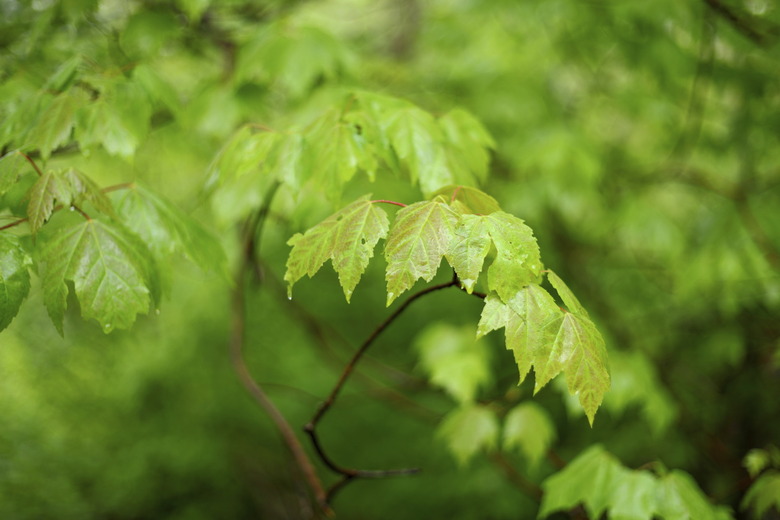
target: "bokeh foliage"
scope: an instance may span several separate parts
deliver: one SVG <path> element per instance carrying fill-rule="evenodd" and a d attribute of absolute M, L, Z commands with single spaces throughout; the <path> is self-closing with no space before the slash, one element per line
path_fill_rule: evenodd
<path fill-rule="evenodd" d="M 685 510 L 656 509 L 646 490 L 682 497 L 708 515 L 772 515 L 779 463 L 770 457 L 780 436 L 780 105 L 780 9 L 770 0 L 609 1 L 414 0 L 242 1 L 0 0 L 0 147 L 33 151 L 48 169 L 76 168 L 101 185 L 136 181 L 165 196 L 221 238 L 230 260 L 235 260 L 239 222 L 274 189 L 253 160 L 225 162 L 230 145 L 245 147 L 231 157 L 253 157 L 273 140 L 278 152 L 267 162 L 290 181 L 277 194 L 260 247 L 263 283 L 249 294 L 248 353 L 250 367 L 294 425 L 306 423 L 353 350 L 385 315 L 384 266 L 371 264 L 347 306 L 334 272 L 298 282 L 291 302 L 283 282 L 289 237 L 321 221 L 339 205 L 368 192 L 407 203 L 421 199 L 421 189 L 408 183 L 425 164 L 409 166 L 408 177 L 356 175 L 341 193 L 298 181 L 298 137 L 331 105 L 344 109 L 349 91 L 402 98 L 441 118 L 459 106 L 474 114 L 493 136 L 471 135 L 472 140 L 494 147 L 482 188 L 534 229 L 547 265 L 567 280 L 606 338 L 613 384 L 592 428 L 560 380 L 533 396 L 533 377 L 517 387 L 517 369 L 497 332 L 471 344 L 482 305 L 463 294 L 436 293 L 416 304 L 382 337 L 322 426 L 322 436 L 337 458 L 362 467 L 422 466 L 419 477 L 352 484 L 333 504 L 341 518 L 530 518 L 583 502 L 585 512 L 684 518 Z M 69 297 L 62 339 L 45 316 L 41 281 L 32 276 L 30 297 L 0 338 L 0 510 L 2 518 L 301 518 L 301 482 L 272 425 L 241 390 L 227 362 L 229 281 L 218 271 L 203 272 L 188 262 L 199 250 L 171 250 L 164 277 L 160 312 L 141 317 L 132 329 L 105 335 L 100 326 L 81 320 L 77 301 Z M 21 196 L 36 180 L 31 168 L 0 161 L 0 182 L 8 215 L 25 215 Z M 623 495 L 565 495 L 564 476 L 583 472 L 625 479 Z M 28 282 L 6 269 L 31 260 L 1 258 L 0 269 L 14 291 Z M 324 148 L 305 160 L 334 165 L 344 156 Z M 439 351 L 452 375 L 449 381 L 431 357 Z M 120 206 L 133 214 L 132 193 Z M 240 140 L 241 133 L 277 137 Z M 172 226 L 172 238 L 190 228 Z"/>

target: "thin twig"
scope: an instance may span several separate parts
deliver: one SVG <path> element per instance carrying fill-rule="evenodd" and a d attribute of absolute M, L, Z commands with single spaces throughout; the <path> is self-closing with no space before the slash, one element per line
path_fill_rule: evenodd
<path fill-rule="evenodd" d="M 8 229 L 16 226 L 28 221 L 29 219 L 25 217 L 26 218 L 21 218 L 8 224 L 1 226 L 0 227 L 0 231 Z"/>
<path fill-rule="evenodd" d="M 22 152 L 17 152 L 19 153 L 32 165 L 39 177 L 44 175 L 40 169 L 33 159 L 28 155 Z"/>

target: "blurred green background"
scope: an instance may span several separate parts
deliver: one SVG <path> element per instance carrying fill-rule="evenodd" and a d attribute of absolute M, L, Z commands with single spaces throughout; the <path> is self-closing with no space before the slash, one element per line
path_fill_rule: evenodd
<path fill-rule="evenodd" d="M 240 1 L 0 0 L 0 142 L 18 134 L 55 74 L 77 55 L 79 73 L 92 82 L 123 77 L 140 89 L 125 100 L 127 131 L 93 149 L 56 154 L 48 166 L 74 165 L 104 185 L 138 179 L 163 193 L 221 237 L 229 257 L 235 260 L 240 218 L 267 193 L 263 182 L 204 191 L 209 163 L 234 130 L 247 121 L 279 130 L 304 123 L 354 87 L 407 98 L 437 115 L 457 106 L 472 111 L 498 142 L 485 190 L 534 229 L 546 264 L 565 278 L 601 328 L 609 351 L 614 385 L 592 429 L 559 384 L 551 384 L 533 398 L 553 420 L 556 455 L 568 460 L 598 441 L 633 469 L 653 461 L 690 472 L 713 501 L 733 507 L 737 517 L 751 517 L 738 507 L 751 480 L 741 462 L 747 452 L 780 440 L 780 7 L 771 0 L 589 0 L 416 0 Z M 230 367 L 227 351 L 230 281 L 216 273 L 204 274 L 183 260 L 168 275 L 169 290 L 158 312 L 142 318 L 132 330 L 104 335 L 97 325 L 80 320 L 76 301 L 71 301 L 63 340 L 42 310 L 39 282 L 0 343 L 0 519 L 122 519 L 304 518 L 306 491 L 272 424 L 244 393 Z M 321 426 L 322 440 L 344 465 L 369 468 L 422 467 L 417 477 L 351 483 L 333 502 L 340 518 L 535 518 L 539 501 L 518 487 L 516 476 L 537 484 L 557 469 L 552 459 L 533 464 L 518 450 L 503 450 L 500 460 L 487 453 L 460 465 L 436 428 L 456 403 L 429 382 L 415 343 L 427 327 L 445 324 L 475 329 L 481 307 L 477 299 L 442 291 L 419 301 L 384 334 Z M 280 193 L 271 210 L 262 244 L 264 283 L 250 290 L 247 352 L 249 367 L 296 428 L 307 422 L 355 348 L 386 315 L 382 260 L 372 264 L 348 306 L 330 268 L 296 285 L 295 299 L 288 301 L 282 280 L 289 236 L 314 224 L 334 210 L 316 192 Z M 492 382 L 480 395 L 500 414 L 531 397 L 532 381 L 516 387 L 517 370 L 498 333 L 487 337 Z M 380 175 L 374 184 L 359 180 L 348 187 L 343 201 L 367 192 L 409 203 L 421 197 L 404 179 Z"/>

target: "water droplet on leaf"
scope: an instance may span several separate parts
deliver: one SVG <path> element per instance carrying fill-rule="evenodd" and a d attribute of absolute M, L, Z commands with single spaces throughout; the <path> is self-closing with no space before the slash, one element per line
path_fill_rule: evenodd
<path fill-rule="evenodd" d="M 160 309 L 155 309 L 155 313 L 156 315 L 160 315 Z"/>

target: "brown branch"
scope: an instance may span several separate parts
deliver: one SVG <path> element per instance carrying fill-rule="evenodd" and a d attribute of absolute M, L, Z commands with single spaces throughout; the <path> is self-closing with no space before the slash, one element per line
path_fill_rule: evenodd
<path fill-rule="evenodd" d="M 40 169 L 33 159 L 32 160 L 31 156 L 22 152 L 17 152 L 19 153 L 32 165 L 39 177 L 44 175 Z"/>
<path fill-rule="evenodd" d="M 771 42 L 769 36 L 776 36 L 780 28 L 776 25 L 772 24 L 769 30 L 769 34 L 762 33 L 750 24 L 754 21 L 754 17 L 743 12 L 738 12 L 733 8 L 727 5 L 721 0 L 704 0 L 705 4 L 715 13 L 730 23 L 736 30 L 755 43 L 761 46 L 768 46 Z"/>
<path fill-rule="evenodd" d="M 314 468 L 290 424 L 251 375 L 243 355 L 243 346 L 245 342 L 245 328 L 246 306 L 244 290 L 247 275 L 257 264 L 255 253 L 256 240 L 260 233 L 275 190 L 268 194 L 265 204 L 250 218 L 244 230 L 243 249 L 232 298 L 232 309 L 231 332 L 229 345 L 230 357 L 233 368 L 245 389 L 255 401 L 271 418 L 313 493 L 319 507 L 328 516 L 332 516 L 333 512 L 328 505 L 326 493 Z"/>
<path fill-rule="evenodd" d="M 456 276 L 451 281 L 426 288 L 410 296 L 368 336 L 349 361 L 327 398 L 318 408 L 311 420 L 304 426 L 304 430 L 309 436 L 316 453 L 324 464 L 332 471 L 341 475 L 342 479 L 329 489 L 326 498 L 328 503 L 333 498 L 334 494 L 355 478 L 365 478 L 372 479 L 413 474 L 420 470 L 415 468 L 391 470 L 361 470 L 343 467 L 337 464 L 328 456 L 320 442 L 316 427 L 323 417 L 332 406 L 359 361 L 369 348 L 385 329 L 390 325 L 416 300 L 430 293 L 450 287 L 456 287 L 460 284 Z"/>
<path fill-rule="evenodd" d="M 1 226 L 0 227 L 0 231 L 8 229 L 16 226 L 28 221 L 29 220 L 26 216 L 25 218 L 21 218 L 15 221 L 5 225 Z"/>

